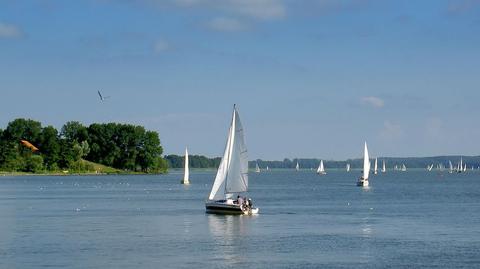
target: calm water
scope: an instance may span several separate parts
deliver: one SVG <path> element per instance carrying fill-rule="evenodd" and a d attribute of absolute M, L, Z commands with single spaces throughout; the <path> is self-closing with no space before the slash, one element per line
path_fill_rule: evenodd
<path fill-rule="evenodd" d="M 250 174 L 251 195 L 262 213 L 257 216 L 226 216 L 208 215 L 204 213 L 204 202 L 214 178 L 214 172 L 192 172 L 190 186 L 179 185 L 181 174 L 174 172 L 168 175 L 156 176 L 0 177 L 0 268 L 253 268 L 476 268 L 480 268 L 480 171 L 461 174 L 439 174 L 422 170 L 374 176 L 368 191 L 354 185 L 358 172 L 329 171 L 328 175 L 321 177 L 310 171 L 272 171 L 268 173 Z"/>

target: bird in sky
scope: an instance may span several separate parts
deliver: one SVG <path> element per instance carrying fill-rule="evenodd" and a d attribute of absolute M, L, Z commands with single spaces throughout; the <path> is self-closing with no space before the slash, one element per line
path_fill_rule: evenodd
<path fill-rule="evenodd" d="M 104 101 L 108 98 L 110 98 L 110 96 L 103 96 L 99 90 L 97 91 L 101 101 Z"/>

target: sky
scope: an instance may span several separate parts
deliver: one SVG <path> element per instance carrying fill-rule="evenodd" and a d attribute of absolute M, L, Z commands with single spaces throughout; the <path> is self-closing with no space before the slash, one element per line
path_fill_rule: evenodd
<path fill-rule="evenodd" d="M 26 1 L 0 0 L 0 129 L 16 118 L 30 118 L 59 129 L 68 121 L 79 121 L 86 125 L 97 122 L 119 122 L 144 126 L 159 133 L 165 154 L 182 154 L 187 145 L 191 154 L 218 156 L 223 154 L 233 104 L 237 104 L 245 132 L 250 159 L 317 158 L 336 160 L 362 157 L 363 141 L 368 142 L 370 155 L 403 157 L 459 154 L 480 155 L 480 125 L 480 0 L 385 1 L 381 0 L 92 0 L 73 1 L 47 0 Z M 97 90 L 110 97 L 102 103 L 97 95 Z"/>

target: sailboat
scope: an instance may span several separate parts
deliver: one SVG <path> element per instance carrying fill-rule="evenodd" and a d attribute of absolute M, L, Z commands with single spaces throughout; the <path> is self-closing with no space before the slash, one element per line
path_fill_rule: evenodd
<path fill-rule="evenodd" d="M 185 152 L 185 162 L 184 173 L 184 177 L 182 181 L 180 182 L 183 184 L 188 185 L 190 184 L 189 179 L 189 166 L 188 151 L 186 147 Z"/>
<path fill-rule="evenodd" d="M 205 205 L 207 213 L 230 214 L 235 214 L 240 215 L 245 214 L 249 215 L 258 213 L 259 209 L 253 207 L 251 199 L 239 196 L 248 192 L 248 161 L 247 150 L 244 137 L 244 132 L 237 109 L 234 104 L 232 119 L 228 134 L 225 150 L 222 158 L 210 193 Z"/>
<path fill-rule="evenodd" d="M 351 168 L 349 163 L 347 163 L 346 166 L 346 171 L 349 172 L 350 172 L 350 168 Z"/>
<path fill-rule="evenodd" d="M 357 184 L 357 186 L 368 187 L 369 185 L 368 177 L 369 177 L 370 168 L 370 164 L 368 152 L 367 144 L 365 141 L 364 150 L 364 155 L 363 168 L 363 172 L 362 176 L 358 179 Z"/>
<path fill-rule="evenodd" d="M 430 164 L 432 165 L 427 165 L 427 169 L 428 171 L 432 171 L 434 164 Z"/>
<path fill-rule="evenodd" d="M 377 166 L 378 161 L 376 157 L 375 159 L 374 168 L 374 174 L 376 175 L 378 172 L 378 164 Z"/>
<path fill-rule="evenodd" d="M 405 165 L 406 164 L 402 164 L 401 172 L 402 171 L 404 172 L 407 171 L 407 169 Z"/>
<path fill-rule="evenodd" d="M 267 165 L 266 167 L 266 171 L 269 171 L 269 166 Z"/>
<path fill-rule="evenodd" d="M 324 168 L 323 160 L 321 160 L 319 166 L 317 170 L 317 174 L 322 175 L 323 175 L 327 174 Z"/>
<path fill-rule="evenodd" d="M 255 173 L 256 171 L 256 173 L 260 173 L 260 169 L 258 163 L 256 163 Z"/>
<path fill-rule="evenodd" d="M 462 156 L 460 162 L 457 167 L 457 172 L 460 173 L 463 171 L 463 161 Z"/>
<path fill-rule="evenodd" d="M 454 169 L 453 168 L 452 162 L 449 160 L 449 173 L 453 173 Z"/>
<path fill-rule="evenodd" d="M 297 171 L 301 170 L 300 169 L 300 167 L 298 161 L 297 161 L 295 169 Z"/>
<path fill-rule="evenodd" d="M 386 172 L 386 169 L 385 160 L 383 160 L 383 163 L 381 172 L 384 173 Z"/>

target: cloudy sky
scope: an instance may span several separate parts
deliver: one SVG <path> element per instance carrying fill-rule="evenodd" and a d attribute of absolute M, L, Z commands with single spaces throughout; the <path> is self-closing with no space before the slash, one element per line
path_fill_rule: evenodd
<path fill-rule="evenodd" d="M 77 120 L 87 125 L 94 122 L 120 122 L 138 124 L 159 132 L 166 153 L 182 153 L 186 145 L 193 154 L 217 156 L 222 154 L 233 103 L 238 105 L 247 136 L 250 158 L 277 159 L 303 157 L 342 159 L 362 156 L 363 140 L 368 141 L 371 154 L 375 156 L 425 156 L 445 154 L 480 155 L 480 0 L 389 1 L 379 0 L 96 0 L 70 1 L 50 0 L 24 1 L 0 0 L 0 128 L 4 128 L 13 118 L 26 117 L 60 128 L 66 121 Z M 97 95 L 97 90 L 112 97 L 101 103 Z"/>

